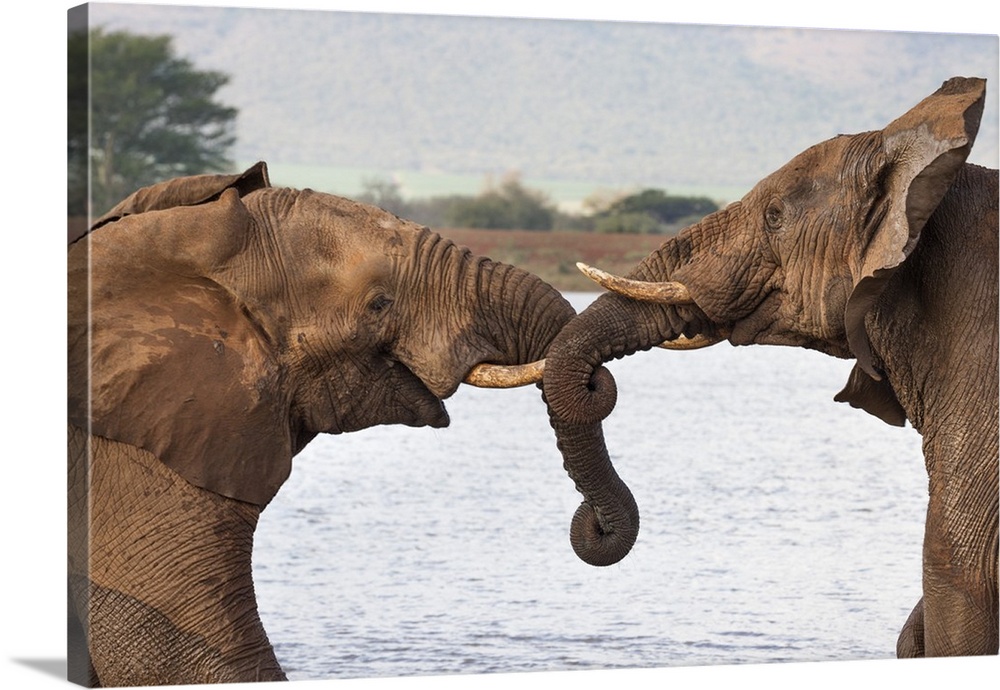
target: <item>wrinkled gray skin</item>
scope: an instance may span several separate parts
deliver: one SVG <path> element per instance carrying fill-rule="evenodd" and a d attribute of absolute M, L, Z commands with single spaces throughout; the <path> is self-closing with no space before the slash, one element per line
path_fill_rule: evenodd
<path fill-rule="evenodd" d="M 433 233 L 378 209 L 326 194 L 270 187 L 262 163 L 241 175 L 182 178 L 139 191 L 99 221 L 69 249 L 69 558 L 71 678 L 95 686 L 261 681 L 285 679 L 258 616 L 251 572 L 253 535 L 259 515 L 289 474 L 292 458 L 318 433 L 342 433 L 380 424 L 443 427 L 450 421 L 442 403 L 478 363 L 518 364 L 543 358 L 550 341 L 575 312 L 556 290 L 524 271 L 477 257 Z"/>
<path fill-rule="evenodd" d="M 857 361 L 846 388 L 835 398 L 866 410 L 893 425 L 908 422 L 921 434 L 930 490 L 923 553 L 923 596 L 899 635 L 898 656 L 997 654 L 998 432 L 998 240 L 997 171 L 965 163 L 983 111 L 985 81 L 961 78 L 947 81 L 941 89 L 882 130 L 835 138 L 808 149 L 758 184 L 743 199 L 689 227 L 641 262 L 628 276 L 644 282 L 677 282 L 686 286 L 694 303 L 657 303 L 610 292 L 600 297 L 559 334 L 548 355 L 543 389 L 563 446 L 578 424 L 590 429 L 615 407 L 614 382 L 600 364 L 683 336 L 727 339 L 734 345 L 767 344 L 798 346 Z M 590 449 L 565 460 L 586 501 L 573 527 L 578 554 L 591 563 L 613 563 L 629 551 L 638 523 L 633 500 L 616 477 L 610 485 L 579 480 L 613 475 L 603 443 L 595 440 Z"/>

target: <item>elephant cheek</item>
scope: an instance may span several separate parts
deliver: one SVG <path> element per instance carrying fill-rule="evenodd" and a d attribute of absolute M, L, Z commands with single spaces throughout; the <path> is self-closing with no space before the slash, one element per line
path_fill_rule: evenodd
<path fill-rule="evenodd" d="M 769 340 L 769 336 L 773 335 L 772 331 L 780 309 L 780 299 L 776 293 L 772 293 L 761 303 L 757 309 L 744 318 L 733 324 L 730 334 L 729 341 L 734 345 L 740 345 L 761 344 L 770 342 L 774 344 L 781 344 L 780 340 L 773 341 Z"/>
<path fill-rule="evenodd" d="M 846 338 L 845 333 L 845 316 L 847 302 L 853 285 L 851 279 L 847 277 L 840 277 L 832 280 L 825 286 L 820 311 L 821 326 L 825 337 L 838 341 L 842 341 Z"/>

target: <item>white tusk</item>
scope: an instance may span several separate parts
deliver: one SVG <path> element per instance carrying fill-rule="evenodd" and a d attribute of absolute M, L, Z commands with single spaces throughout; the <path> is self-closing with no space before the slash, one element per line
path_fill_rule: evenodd
<path fill-rule="evenodd" d="M 715 338 L 699 334 L 691 338 L 681 336 L 675 339 L 662 342 L 658 347 L 670 350 L 678 350 L 680 351 L 693 350 L 709 347 L 723 341 L 725 338 Z"/>
<path fill-rule="evenodd" d="M 687 287 L 678 282 L 651 282 L 629 279 L 616 276 L 578 261 L 577 268 L 591 279 L 607 289 L 638 300 L 678 305 L 685 304 L 694 304 Z"/>
<path fill-rule="evenodd" d="M 513 388 L 527 385 L 541 381 L 544 371 L 545 359 L 522 365 L 500 365 L 483 363 L 475 366 L 464 379 L 464 383 L 483 388 Z"/>

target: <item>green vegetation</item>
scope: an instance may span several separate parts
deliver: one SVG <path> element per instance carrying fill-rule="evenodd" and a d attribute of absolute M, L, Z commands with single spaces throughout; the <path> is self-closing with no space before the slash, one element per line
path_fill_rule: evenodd
<path fill-rule="evenodd" d="M 454 227 L 484 229 L 516 229 L 538 231 L 553 230 L 560 215 L 556 207 L 543 193 L 525 187 L 516 175 L 508 175 L 497 185 L 490 184 L 478 196 L 452 195 L 405 201 L 396 182 L 380 178 L 365 180 L 363 184 L 364 190 L 356 200 L 376 205 L 395 214 L 432 227 Z"/>
<path fill-rule="evenodd" d="M 682 227 L 698 220 L 719 208 L 716 203 L 705 197 L 693 197 L 669 195 L 664 191 L 656 189 L 645 189 L 638 193 L 621 198 L 594 214 L 594 231 L 610 233 L 639 233 L 672 234 Z"/>
<path fill-rule="evenodd" d="M 497 188 L 489 188 L 474 198 L 458 199 L 450 208 L 450 226 L 489 229 L 552 230 L 556 209 L 542 193 L 525 188 L 516 176 L 508 176 Z"/>
<path fill-rule="evenodd" d="M 646 234 L 617 234 L 613 235 L 565 230 L 556 230 L 545 232 L 517 230 L 495 230 L 444 228 L 439 232 L 477 255 L 518 266 L 538 276 L 560 291 L 594 292 L 601 289 L 576 268 L 576 262 L 581 261 L 619 275 L 625 275 L 649 253 L 657 249 L 665 239 L 661 236 Z"/>
<path fill-rule="evenodd" d="M 537 231 L 570 230 L 634 234 L 670 234 L 718 209 L 719 205 L 707 198 L 670 195 L 659 189 L 646 189 L 636 193 L 590 203 L 586 213 L 572 214 L 561 212 L 542 192 L 525 187 L 516 175 L 508 175 L 497 185 L 489 185 L 478 196 L 452 195 L 410 200 L 404 199 L 398 183 L 384 178 L 366 179 L 357 200 L 378 206 L 399 216 L 434 228 L 509 229 Z"/>
<path fill-rule="evenodd" d="M 139 187 L 175 176 L 227 170 L 232 166 L 227 154 L 235 140 L 232 131 L 238 111 L 214 101 L 215 93 L 229 81 L 229 76 L 220 72 L 196 70 L 190 61 L 175 56 L 171 36 L 141 36 L 123 32 L 109 32 L 98 28 L 69 35 L 69 215 L 87 214 L 87 159 L 91 168 L 90 190 L 91 210 L 97 216 Z"/>

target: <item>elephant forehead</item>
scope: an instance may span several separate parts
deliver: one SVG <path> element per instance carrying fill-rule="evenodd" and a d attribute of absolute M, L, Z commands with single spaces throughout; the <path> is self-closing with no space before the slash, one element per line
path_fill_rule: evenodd
<path fill-rule="evenodd" d="M 376 252 L 386 254 L 407 244 L 407 236 L 415 233 L 417 226 L 376 207 L 358 203 L 351 200 L 327 194 L 304 191 L 288 215 L 275 220 L 280 234 L 295 253 L 301 256 L 320 254 L 331 260 L 358 251 L 369 254 Z"/>
<path fill-rule="evenodd" d="M 389 288 L 410 251 L 400 233 L 353 228 L 348 232 L 338 232 L 331 228 L 316 230 L 317 236 L 307 242 L 296 242 L 284 258 L 284 269 L 291 288 L 298 298 L 310 302 L 343 296 L 351 299 L 359 292 L 363 293 L 372 286 Z M 332 237 L 322 237 L 323 232 Z"/>
<path fill-rule="evenodd" d="M 782 192 L 786 196 L 803 195 L 812 191 L 820 181 L 828 177 L 835 177 L 839 166 L 841 155 L 838 137 L 810 147 L 797 155 L 773 174 L 763 180 L 760 186 Z"/>
<path fill-rule="evenodd" d="M 840 135 L 810 147 L 795 157 L 772 176 L 765 179 L 765 183 L 779 181 L 786 194 L 803 196 L 814 195 L 820 191 L 833 192 L 844 189 L 845 182 L 850 188 L 855 183 L 864 182 L 877 172 L 884 159 L 881 148 L 881 140 L 879 132 L 866 132 L 854 135 Z"/>

